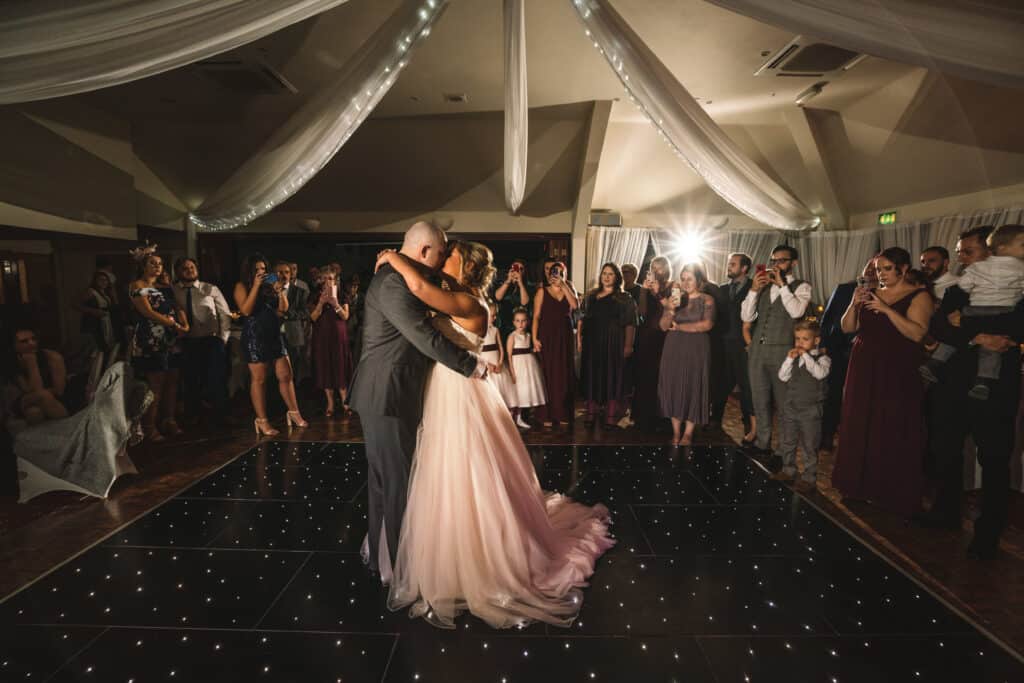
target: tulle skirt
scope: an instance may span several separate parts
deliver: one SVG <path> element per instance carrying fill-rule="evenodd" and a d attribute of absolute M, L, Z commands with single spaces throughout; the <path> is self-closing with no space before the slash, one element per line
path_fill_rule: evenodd
<path fill-rule="evenodd" d="M 423 418 L 411 475 L 409 497 L 400 537 L 388 603 L 393 611 L 410 605 L 410 617 L 423 617 L 437 627 L 454 628 L 454 619 L 466 609 L 495 628 L 507 628 L 539 621 L 568 627 L 582 606 L 581 588 L 586 586 L 598 557 L 615 543 L 608 535 L 609 514 L 604 506 L 585 507 L 562 495 L 543 492 L 522 439 L 495 387 L 486 381 L 468 379 L 439 364 L 432 371 L 426 390 Z"/>

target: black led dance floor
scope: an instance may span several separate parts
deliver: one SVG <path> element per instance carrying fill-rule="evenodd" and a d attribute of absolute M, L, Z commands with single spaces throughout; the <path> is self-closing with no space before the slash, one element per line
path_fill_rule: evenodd
<path fill-rule="evenodd" d="M 1024 680 L 1024 665 L 788 490 L 769 479 L 746 458 L 725 449 L 696 448 L 690 454 L 649 447 L 547 447 L 531 450 L 543 486 L 571 493 L 584 502 L 604 501 L 613 511 L 619 544 L 600 561 L 578 621 L 568 630 L 539 625 L 500 633 L 467 616 L 455 631 L 441 631 L 384 608 L 385 593 L 363 569 L 356 552 L 365 530 L 365 464 L 359 444 L 263 444 L 1 605 L 0 680 L 128 682 L 169 681 L 422 682 L 679 681 L 716 683 L 934 681 L 1019 683 Z"/>

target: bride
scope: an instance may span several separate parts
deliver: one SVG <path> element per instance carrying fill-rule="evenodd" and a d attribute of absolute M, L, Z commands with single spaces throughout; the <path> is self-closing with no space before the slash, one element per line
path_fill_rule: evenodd
<path fill-rule="evenodd" d="M 499 393 L 491 383 L 464 377 L 437 363 L 431 372 L 424 397 L 424 411 L 411 473 L 408 502 L 402 525 L 388 602 L 393 611 L 410 605 L 410 617 L 421 617 L 441 628 L 454 628 L 454 619 L 466 609 L 495 628 L 508 628 L 538 621 L 568 627 L 582 606 L 581 588 L 593 572 L 596 559 L 615 543 L 607 534 L 608 510 L 603 506 L 586 507 L 562 495 L 542 491 L 525 447 Z M 377 268 L 388 262 L 405 280 L 412 294 L 441 314 L 433 322 L 448 339 L 469 350 L 479 351 L 488 322 L 488 311 L 482 296 L 494 274 L 490 249 L 475 242 L 453 242 L 442 271 L 443 287 L 434 286 L 412 262 L 393 250 L 380 253 Z"/>

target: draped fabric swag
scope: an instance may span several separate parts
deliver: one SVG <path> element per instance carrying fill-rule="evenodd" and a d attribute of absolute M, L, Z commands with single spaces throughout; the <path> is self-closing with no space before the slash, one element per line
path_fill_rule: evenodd
<path fill-rule="evenodd" d="M 180 67 L 238 47 L 337 6 L 348 0 L 76 0 L 33 0 L 29 2 L 6 2 L 0 10 L 0 105 L 58 97 L 117 85 Z"/>
<path fill-rule="evenodd" d="M 260 149 L 190 215 L 190 219 L 200 227 L 210 230 L 230 229 L 245 224 L 266 213 L 294 194 L 332 158 L 371 113 L 393 84 L 415 49 L 447 7 L 447 0 L 428 0 L 417 2 L 405 0 L 330 81 L 263 144 Z"/>
<path fill-rule="evenodd" d="M 570 0 L 583 23 L 586 35 L 608 62 L 633 101 L 678 155 L 688 163 L 708 184 L 712 190 L 744 214 L 766 225 L 787 230 L 802 230 L 817 226 L 821 221 L 810 210 L 773 180 L 742 151 L 694 100 L 690 94 L 606 0 Z"/>
<path fill-rule="evenodd" d="M 707 0 L 714 4 L 796 34 L 806 34 L 844 48 L 905 63 L 917 65 L 1003 86 L 1024 87 L 1024 4 L 1014 0 L 946 0 L 941 2 L 918 0 Z"/>
<path fill-rule="evenodd" d="M 504 140 L 504 180 L 506 205 L 513 214 L 517 211 L 524 199 L 527 169 L 528 139 L 528 95 L 524 0 L 504 0 L 504 71 L 505 77 Z"/>

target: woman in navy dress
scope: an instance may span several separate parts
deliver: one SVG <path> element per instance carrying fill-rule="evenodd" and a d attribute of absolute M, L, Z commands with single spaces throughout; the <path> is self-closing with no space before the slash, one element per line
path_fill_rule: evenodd
<path fill-rule="evenodd" d="M 278 382 L 279 390 L 288 410 L 286 418 L 289 426 L 307 427 L 308 423 L 302 417 L 298 407 L 294 385 L 291 364 L 287 354 L 284 337 L 281 331 L 281 317 L 288 309 L 288 302 L 281 282 L 268 275 L 267 259 L 260 254 L 253 254 L 245 259 L 241 268 L 242 280 L 235 285 L 234 299 L 242 318 L 241 350 L 250 370 L 250 396 L 256 415 L 255 430 L 258 435 L 272 436 L 280 433 L 271 427 L 267 418 L 265 388 L 268 365 L 272 365 Z"/>

